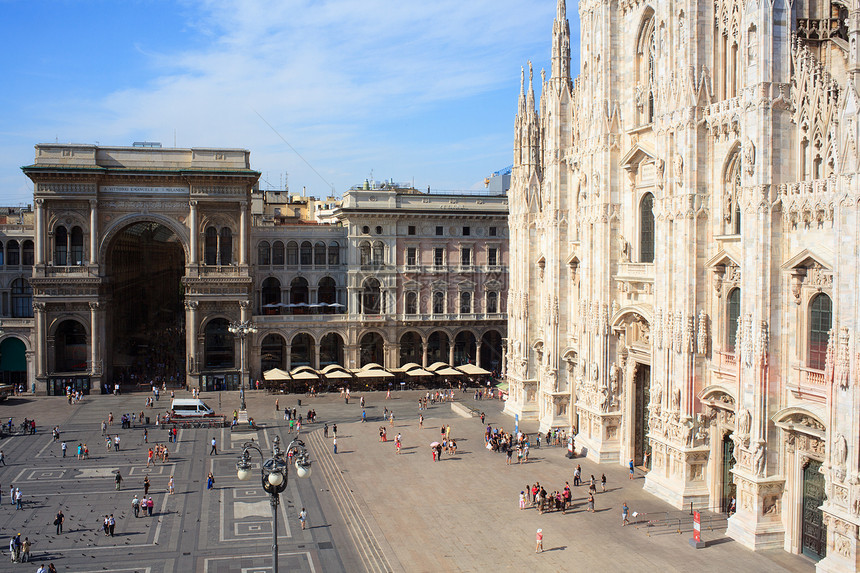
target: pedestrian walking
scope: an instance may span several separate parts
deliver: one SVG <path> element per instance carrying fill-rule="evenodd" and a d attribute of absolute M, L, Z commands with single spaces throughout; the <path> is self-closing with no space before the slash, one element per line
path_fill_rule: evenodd
<path fill-rule="evenodd" d="M 105 536 L 109 536 L 109 516 L 107 515 L 106 514 L 102 520 L 102 525 L 103 531 Z"/>
<path fill-rule="evenodd" d="M 328 439 L 329 428 L 328 430 L 328 425 L 326 422 L 324 425 L 324 438 Z"/>
<path fill-rule="evenodd" d="M 21 550 L 21 562 L 29 562 L 30 560 L 31 543 L 27 537 L 25 537 L 22 543 Z"/>
<path fill-rule="evenodd" d="M 115 488 L 117 491 L 121 490 L 121 484 L 123 480 L 123 479 L 119 470 L 117 470 L 115 478 Z"/>
<path fill-rule="evenodd" d="M 213 475 L 210 471 L 207 477 L 207 490 L 211 490 L 213 488 L 215 480 Z"/>
<path fill-rule="evenodd" d="M 362 423 L 366 423 L 366 411 L 364 410 L 362 410 Z"/>
<path fill-rule="evenodd" d="M 115 451 L 119 452 L 120 450 L 120 436 L 117 434 L 114 439 L 114 447 Z"/>
<path fill-rule="evenodd" d="M 132 508 L 136 519 L 137 517 L 138 519 L 141 505 L 141 502 L 137 495 L 138 494 L 135 494 L 132 500 Z"/>
<path fill-rule="evenodd" d="M 62 457 L 64 458 L 66 457 L 67 445 L 65 441 L 61 443 Z"/>
<path fill-rule="evenodd" d="M 333 424 L 332 429 L 333 433 L 336 438 L 337 435 L 337 424 Z"/>
<path fill-rule="evenodd" d="M 144 493 L 144 497 L 146 497 L 151 486 L 151 484 L 148 476 L 145 476 L 143 482 Z"/>
<path fill-rule="evenodd" d="M 108 522 L 109 536 L 113 537 L 115 532 L 115 528 L 116 522 L 113 514 L 110 514 Z"/>
<path fill-rule="evenodd" d="M 589 494 L 588 503 L 588 511 L 594 513 L 595 509 L 594 508 L 594 498 L 593 494 Z"/>
<path fill-rule="evenodd" d="M 23 508 L 23 496 L 22 492 L 18 489 L 16 489 L 16 510 L 22 510 Z"/>
<path fill-rule="evenodd" d="M 147 510 L 148 516 L 153 516 L 154 502 L 151 496 L 149 496 L 146 501 L 147 506 Z"/>
<path fill-rule="evenodd" d="M 419 414 L 419 429 L 423 429 L 424 418 L 422 414 Z"/>
<path fill-rule="evenodd" d="M 606 487 L 607 479 L 604 472 L 601 477 L 601 483 L 602 491 L 605 492 L 606 492 Z"/>
<path fill-rule="evenodd" d="M 15 488 L 12 484 L 12 486 L 10 486 L 10 500 L 12 504 L 15 504 Z"/>
<path fill-rule="evenodd" d="M 278 411 L 279 411 L 279 400 L 280 399 L 276 398 L 275 405 L 275 410 Z"/>
<path fill-rule="evenodd" d="M 336 454 L 337 454 L 337 441 L 336 434 L 335 437 L 333 439 L 333 453 Z"/>
<path fill-rule="evenodd" d="M 307 513 L 306 509 L 303 507 L 299 514 L 299 519 L 301 523 L 301 529 L 304 530 L 306 529 Z"/>
<path fill-rule="evenodd" d="M 526 500 L 525 491 L 521 491 L 519 497 L 519 506 L 521 510 L 525 509 L 526 504 Z"/>
<path fill-rule="evenodd" d="M 543 533 L 541 528 L 537 529 L 536 538 L 536 553 L 542 552 L 543 550 Z"/>
<path fill-rule="evenodd" d="M 632 480 L 634 479 L 634 463 L 633 459 L 630 459 L 628 466 L 629 466 L 629 479 Z"/>
<path fill-rule="evenodd" d="M 630 522 L 628 520 L 629 508 L 625 501 L 622 506 L 622 526 L 626 526 Z"/>
<path fill-rule="evenodd" d="M 2 450 L 0 450 L 0 463 L 2 463 L 5 467 L 6 463 L 5 460 L 5 456 Z"/>
<path fill-rule="evenodd" d="M 63 526 L 65 517 L 61 509 L 60 509 L 55 517 L 54 524 L 56 527 L 57 536 L 63 533 Z"/>
<path fill-rule="evenodd" d="M 171 475 L 168 482 L 168 493 L 170 494 L 174 494 L 175 492 L 174 480 L 174 476 L 172 475 Z"/>
<path fill-rule="evenodd" d="M 211 442 L 211 447 L 209 455 L 213 455 L 211 454 L 217 455 L 217 443 L 215 437 L 212 437 Z"/>

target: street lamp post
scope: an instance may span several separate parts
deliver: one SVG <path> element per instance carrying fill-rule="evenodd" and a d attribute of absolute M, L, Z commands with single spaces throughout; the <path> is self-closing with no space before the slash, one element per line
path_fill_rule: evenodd
<path fill-rule="evenodd" d="M 252 334 L 257 332 L 257 326 L 250 321 L 245 321 L 235 322 L 228 324 L 228 331 L 238 337 L 240 341 L 240 375 L 241 379 L 240 400 L 240 406 L 238 423 L 245 425 L 249 424 L 245 400 L 245 388 L 246 348 L 245 341 L 248 334 Z"/>
<path fill-rule="evenodd" d="M 278 573 L 278 528 L 277 509 L 280 504 L 280 494 L 287 488 L 289 461 L 294 461 L 298 477 L 303 478 L 309 477 L 311 472 L 311 462 L 308 458 L 308 452 L 303 442 L 297 438 L 291 442 L 285 451 L 280 450 L 280 438 L 276 436 L 273 442 L 273 455 L 268 459 L 264 460 L 264 454 L 254 442 L 247 442 L 243 444 L 242 456 L 237 463 L 237 475 L 240 480 L 248 480 L 251 475 L 251 450 L 255 451 L 260 454 L 261 464 L 261 479 L 263 490 L 269 493 L 273 520 L 273 572 Z"/>

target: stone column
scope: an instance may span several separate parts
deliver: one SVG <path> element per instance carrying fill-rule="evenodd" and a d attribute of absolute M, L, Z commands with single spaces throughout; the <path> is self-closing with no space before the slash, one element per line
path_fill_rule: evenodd
<path fill-rule="evenodd" d="M 98 336 L 99 329 L 98 312 L 100 304 L 97 300 L 89 302 L 91 326 L 91 354 L 90 359 L 91 363 L 91 367 L 90 371 L 92 376 L 95 377 L 101 374 L 101 367 L 99 361 L 99 344 L 101 339 Z"/>
<path fill-rule="evenodd" d="M 196 265 L 198 261 L 198 235 L 197 210 L 197 200 L 191 200 L 189 203 L 189 214 L 188 218 L 189 234 L 189 265 Z"/>
<path fill-rule="evenodd" d="M 196 374 L 200 369 L 197 353 L 197 316 L 198 302 L 185 300 L 186 318 L 186 327 L 187 337 L 186 341 L 188 357 L 187 362 L 187 368 L 188 374 Z"/>
<path fill-rule="evenodd" d="M 46 303 L 39 301 L 33 303 L 35 316 L 36 344 L 36 376 L 41 378 L 45 376 L 46 366 L 46 354 L 47 350 L 46 343 L 47 334 L 45 317 Z"/>
<path fill-rule="evenodd" d="M 319 342 L 315 342 L 314 347 L 314 366 L 312 366 L 316 369 L 320 369 L 320 346 Z"/>
<path fill-rule="evenodd" d="M 240 320 L 244 322 L 249 320 L 250 318 L 251 305 L 251 301 L 247 300 L 243 300 L 239 302 L 240 310 Z"/>
<path fill-rule="evenodd" d="M 98 201 L 94 199 L 89 200 L 90 208 L 90 241 L 89 264 L 94 265 L 98 263 L 98 234 L 97 209 Z"/>
<path fill-rule="evenodd" d="M 292 344 L 288 343 L 285 345 L 286 363 L 286 371 L 289 372 L 291 371 L 291 345 Z"/>
<path fill-rule="evenodd" d="M 45 230 L 44 213 L 44 199 L 38 198 L 35 201 L 35 214 L 34 212 L 35 224 L 34 244 L 35 252 L 35 265 L 39 266 L 44 264 L 45 260 L 45 243 L 47 235 Z"/>
<path fill-rule="evenodd" d="M 477 367 L 481 367 L 481 348 L 482 344 L 481 341 L 476 341 L 476 352 L 475 363 Z"/>
<path fill-rule="evenodd" d="M 454 341 L 452 340 L 450 341 L 449 342 L 449 354 L 448 361 L 449 365 L 453 367 L 454 366 L 453 361 L 454 363 Z"/>
<path fill-rule="evenodd" d="M 422 351 L 422 368 L 426 368 L 428 365 L 428 345 L 425 341 L 421 343 Z"/>
<path fill-rule="evenodd" d="M 248 214 L 248 207 L 246 203 L 241 204 L 240 221 L 240 227 L 239 231 L 240 235 L 239 246 L 239 265 L 241 266 L 246 265 L 246 259 L 248 226 L 247 222 Z"/>

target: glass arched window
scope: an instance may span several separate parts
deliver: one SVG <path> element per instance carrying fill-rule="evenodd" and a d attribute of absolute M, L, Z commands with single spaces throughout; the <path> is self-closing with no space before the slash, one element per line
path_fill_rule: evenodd
<path fill-rule="evenodd" d="M 32 288 L 26 280 L 22 278 L 18 278 L 13 281 L 11 286 L 12 308 L 12 316 L 16 318 L 29 318 L 33 317 L 33 311 Z"/>
<path fill-rule="evenodd" d="M 4 247 L 2 242 L 0 242 L 0 266 L 3 266 L 5 262 L 5 252 L 3 247 Z"/>
<path fill-rule="evenodd" d="M 272 246 L 272 264 L 276 266 L 283 266 L 285 262 L 285 251 L 284 244 L 280 241 L 275 241 Z"/>
<path fill-rule="evenodd" d="M 360 261 L 360 266 L 367 266 L 370 264 L 371 256 L 371 248 L 369 243 L 364 242 L 359 245 Z"/>
<path fill-rule="evenodd" d="M 301 244 L 300 255 L 300 265 L 303 267 L 308 267 L 312 265 L 312 246 L 310 242 L 306 241 Z"/>
<path fill-rule="evenodd" d="M 642 199 L 640 205 L 640 262 L 647 263 L 653 263 L 655 255 L 655 220 L 653 212 L 654 196 L 650 193 L 646 193 Z"/>
<path fill-rule="evenodd" d="M 68 263 L 68 233 L 65 227 L 60 226 L 55 229 L 54 234 L 54 265 L 59 266 L 66 266 Z"/>
<path fill-rule="evenodd" d="M 314 247 L 314 266 L 319 267 L 324 267 L 326 264 L 326 245 L 322 242 L 317 242 Z"/>
<path fill-rule="evenodd" d="M 34 263 L 34 245 L 33 241 L 29 240 L 25 240 L 22 245 L 22 264 L 25 266 L 32 266 Z M 1 260 L 0 264 L 2 264 Z"/>
<path fill-rule="evenodd" d="M 59 372 L 75 372 L 86 371 L 88 363 L 87 333 L 82 324 L 74 320 L 65 320 L 58 327 L 54 336 L 54 362 L 55 370 Z"/>
<path fill-rule="evenodd" d="M 336 281 L 331 277 L 323 277 L 318 284 L 318 288 L 317 295 L 319 303 L 323 303 L 329 305 L 337 304 L 336 296 L 337 298 Z M 335 312 L 338 307 L 330 307 L 323 307 L 323 311 L 329 313 Z"/>
<path fill-rule="evenodd" d="M 499 312 L 498 307 L 498 292 L 492 291 L 487 293 L 487 308 L 486 312 L 489 314 L 494 314 Z"/>
<path fill-rule="evenodd" d="M 212 319 L 205 327 L 204 332 L 204 362 L 205 368 L 233 368 L 235 362 L 234 341 L 235 343 L 234 335 L 228 331 L 229 322 L 225 319 L 221 318 Z"/>
<path fill-rule="evenodd" d="M 377 242 L 373 244 L 372 255 L 372 264 L 375 266 L 380 266 L 384 264 L 384 244 L 381 242 Z"/>
<path fill-rule="evenodd" d="M 444 314 L 445 310 L 445 300 L 444 293 L 440 291 L 437 291 L 433 293 L 432 305 L 433 307 L 433 314 Z"/>
<path fill-rule="evenodd" d="M 309 288 L 308 281 L 303 277 L 296 277 L 291 281 L 290 288 L 290 303 L 297 306 L 294 307 L 294 311 L 301 310 L 304 314 L 304 310 L 309 302 Z"/>
<path fill-rule="evenodd" d="M 362 314 L 380 314 L 382 310 L 381 300 L 380 283 L 375 279 L 368 279 L 364 282 L 362 294 Z"/>
<path fill-rule="evenodd" d="M 460 294 L 460 314 L 471 314 L 472 310 L 472 293 L 468 291 L 461 291 Z"/>
<path fill-rule="evenodd" d="M 736 349 L 738 322 L 740 315 L 740 296 L 741 292 L 739 288 L 734 288 L 729 293 L 727 297 L 726 342 L 726 348 L 727 352 L 734 353 Z"/>
<path fill-rule="evenodd" d="M 276 277 L 269 277 L 263 281 L 261 288 L 261 301 L 263 314 L 268 314 L 273 315 L 280 314 L 281 292 L 281 288 L 280 283 Z"/>
<path fill-rule="evenodd" d="M 206 228 L 205 234 L 204 255 L 204 265 L 213 265 L 217 264 L 218 233 L 216 228 L 211 226 Z"/>
<path fill-rule="evenodd" d="M 636 48 L 636 70 L 638 83 L 642 88 L 641 93 L 637 93 L 637 106 L 639 110 L 640 124 L 648 124 L 653 122 L 655 101 L 654 92 L 656 88 L 656 34 L 653 10 L 647 7 Z"/>
<path fill-rule="evenodd" d="M 73 265 L 82 265 L 83 263 L 84 243 L 83 232 L 80 226 L 76 226 L 71 229 L 70 252 L 71 259 L 69 264 Z"/>
<path fill-rule="evenodd" d="M 298 244 L 294 241 L 289 241 L 286 247 L 286 265 L 294 267 L 298 265 Z"/>
<path fill-rule="evenodd" d="M 809 343 L 809 368 L 821 370 L 825 368 L 827 349 L 832 322 L 832 301 L 828 295 L 822 293 L 815 296 L 810 303 L 808 345 Z"/>
<path fill-rule="evenodd" d="M 404 312 L 408 315 L 413 315 L 418 313 L 418 292 L 410 291 L 406 293 L 405 303 L 405 307 Z"/>
<path fill-rule="evenodd" d="M 258 246 L 258 265 L 266 266 L 270 265 L 271 261 L 271 249 L 270 244 L 266 241 L 261 241 Z"/>
<path fill-rule="evenodd" d="M 220 242 L 219 246 L 220 256 L 220 265 L 228 265 L 232 264 L 232 230 L 228 227 L 223 227 L 220 232 Z"/>
<path fill-rule="evenodd" d="M 729 161 L 727 168 L 725 180 L 725 196 L 724 211 L 725 227 L 724 232 L 728 234 L 741 234 L 741 210 L 739 201 L 741 192 L 741 154 L 736 151 Z"/>
<path fill-rule="evenodd" d="M 328 265 L 331 266 L 340 265 L 339 258 L 340 260 L 339 253 L 340 255 L 339 246 L 337 242 L 333 242 L 328 245 Z"/>
<path fill-rule="evenodd" d="M 7 242 L 7 264 L 10 266 L 20 266 L 20 250 L 19 243 L 15 240 L 11 240 Z"/>

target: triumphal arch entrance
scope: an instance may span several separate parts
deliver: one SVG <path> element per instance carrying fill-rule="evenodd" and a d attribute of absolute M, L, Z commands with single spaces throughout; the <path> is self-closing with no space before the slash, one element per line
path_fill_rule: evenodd
<path fill-rule="evenodd" d="M 236 387 L 240 378 L 239 346 L 227 329 L 229 322 L 250 319 L 252 283 L 249 258 L 250 194 L 260 174 L 250 169 L 250 152 L 242 149 L 168 149 L 154 146 L 106 147 L 87 145 L 37 144 L 35 163 L 22 169 L 35 185 L 35 261 L 32 282 L 36 331 L 35 356 L 37 391 L 60 395 L 70 388 L 87 392 L 113 392 L 116 387 L 146 387 L 150 384 L 199 387 L 202 381 L 225 388 Z"/>

